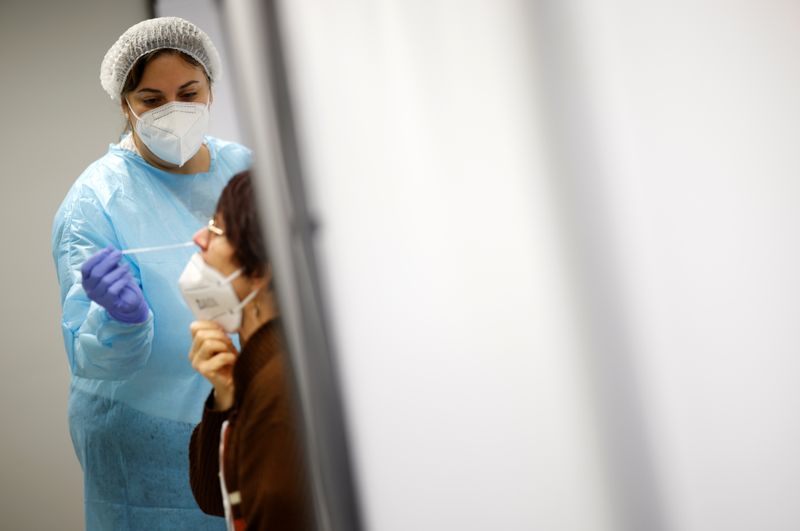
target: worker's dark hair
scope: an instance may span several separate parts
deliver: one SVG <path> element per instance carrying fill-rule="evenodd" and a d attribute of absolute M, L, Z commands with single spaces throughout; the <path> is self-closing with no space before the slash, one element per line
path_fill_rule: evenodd
<path fill-rule="evenodd" d="M 147 64 L 154 59 L 162 55 L 169 54 L 176 55 L 190 65 L 198 68 L 202 71 L 211 86 L 211 81 L 203 65 L 191 56 L 178 50 L 169 48 L 160 48 L 147 53 L 138 59 L 130 70 L 123 85 L 121 92 L 121 99 L 124 101 L 127 94 L 135 89 L 141 82 Z"/>
<path fill-rule="evenodd" d="M 245 276 L 256 277 L 265 275 L 269 260 L 264 243 L 250 171 L 244 171 L 234 176 L 225 187 L 222 192 L 217 205 L 216 214 L 222 217 L 226 238 L 233 248 L 235 257 L 241 267 Z"/>

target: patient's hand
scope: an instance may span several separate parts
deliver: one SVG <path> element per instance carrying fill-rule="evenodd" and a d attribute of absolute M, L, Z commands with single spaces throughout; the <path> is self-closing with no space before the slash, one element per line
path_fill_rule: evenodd
<path fill-rule="evenodd" d="M 196 321 L 191 324 L 191 330 L 193 341 L 191 349 L 188 356 L 194 369 L 210 381 L 214 388 L 214 410 L 228 410 L 233 404 L 234 391 L 233 376 L 233 369 L 238 353 L 229 336 L 218 323 L 211 321 Z"/>

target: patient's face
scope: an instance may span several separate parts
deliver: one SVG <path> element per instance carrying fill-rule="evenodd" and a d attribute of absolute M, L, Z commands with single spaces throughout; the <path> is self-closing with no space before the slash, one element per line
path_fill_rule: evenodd
<path fill-rule="evenodd" d="M 225 236 L 225 228 L 222 213 L 218 212 L 213 219 L 213 224 L 199 230 L 194 236 L 193 241 L 198 245 L 203 260 L 210 266 L 226 277 L 238 270 L 241 266 L 235 258 L 233 247 Z M 240 276 L 233 280 L 232 285 L 238 297 L 242 299 L 253 289 L 250 278 Z"/>
<path fill-rule="evenodd" d="M 236 260 L 233 247 L 225 236 L 225 230 L 223 218 L 221 213 L 217 213 L 213 219 L 213 225 L 209 227 L 205 227 L 199 230 L 194 236 L 193 241 L 199 246 L 201 256 L 207 264 L 225 276 L 229 275 L 236 271 L 240 266 Z"/>

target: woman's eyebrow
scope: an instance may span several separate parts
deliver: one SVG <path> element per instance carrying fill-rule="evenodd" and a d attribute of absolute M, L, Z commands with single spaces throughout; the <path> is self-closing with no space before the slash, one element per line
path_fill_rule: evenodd
<path fill-rule="evenodd" d="M 145 87 L 137 90 L 136 93 L 149 92 L 156 93 L 160 94 L 162 91 L 153 88 L 149 88 Z M 177 90 L 182 90 L 186 88 L 191 85 L 200 82 L 197 80 L 192 80 L 180 86 Z"/>

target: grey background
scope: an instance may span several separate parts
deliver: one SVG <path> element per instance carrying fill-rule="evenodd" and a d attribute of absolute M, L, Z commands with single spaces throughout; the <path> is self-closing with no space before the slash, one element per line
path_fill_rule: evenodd
<path fill-rule="evenodd" d="M 0 99 L 3 103 L 0 131 L 0 158 L 2 165 L 0 184 L 0 218 L 3 227 L 2 276 L 5 289 L 1 311 L 3 375 L 0 391 L 2 435 L 0 439 L 0 528 L 19 530 L 77 530 L 83 528 L 82 474 L 69 437 L 66 415 L 69 372 L 61 335 L 58 290 L 50 248 L 50 233 L 53 216 L 70 185 L 89 163 L 102 155 L 124 127 L 119 110 L 100 87 L 98 67 L 106 50 L 126 28 L 147 16 L 147 1 L 83 0 L 76 2 L 37 0 L 1 0 L 0 5 Z"/>

